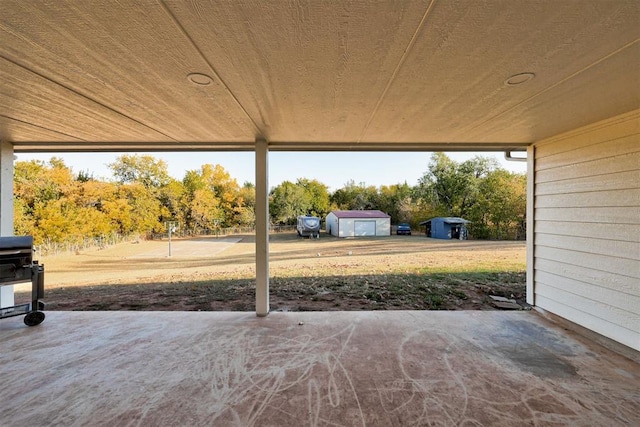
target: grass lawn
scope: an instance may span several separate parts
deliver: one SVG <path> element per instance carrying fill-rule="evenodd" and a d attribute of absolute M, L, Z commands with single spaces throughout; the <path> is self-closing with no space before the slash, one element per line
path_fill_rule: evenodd
<path fill-rule="evenodd" d="M 324 235 L 318 240 L 302 239 L 290 234 L 274 234 L 270 239 L 270 303 L 272 311 L 427 309 L 445 310 L 468 309 L 482 310 L 493 309 L 489 295 L 503 296 L 514 299 L 525 306 L 525 243 L 496 241 L 449 241 L 430 239 L 423 236 L 394 236 L 370 238 L 340 239 Z M 251 311 L 255 309 L 255 241 L 253 236 L 247 235 L 228 239 L 221 238 L 172 240 L 172 256 L 163 255 L 168 244 L 167 240 L 123 244 L 103 250 L 43 258 L 47 310 L 212 310 Z M 27 288 L 21 284 L 16 293 L 16 300 L 28 298 Z"/>

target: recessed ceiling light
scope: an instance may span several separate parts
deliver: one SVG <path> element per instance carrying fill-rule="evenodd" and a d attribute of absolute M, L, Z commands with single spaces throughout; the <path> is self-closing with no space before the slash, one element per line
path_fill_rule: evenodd
<path fill-rule="evenodd" d="M 209 76 L 205 74 L 199 73 L 190 73 L 187 77 L 189 81 L 197 85 L 206 86 L 212 83 L 213 79 Z"/>
<path fill-rule="evenodd" d="M 522 73 L 516 74 L 512 76 L 505 80 L 504 84 L 507 86 L 516 86 L 525 83 L 529 81 L 535 77 L 535 74 L 530 72 L 524 72 L 526 73 Z"/>

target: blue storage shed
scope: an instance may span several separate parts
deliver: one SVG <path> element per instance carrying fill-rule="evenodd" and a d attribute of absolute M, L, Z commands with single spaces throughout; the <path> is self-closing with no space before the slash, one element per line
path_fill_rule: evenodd
<path fill-rule="evenodd" d="M 466 225 L 470 221 L 457 217 L 437 217 L 419 223 L 421 226 L 425 226 L 425 233 L 427 237 L 442 239 L 453 239 L 466 240 L 468 236 Z"/>

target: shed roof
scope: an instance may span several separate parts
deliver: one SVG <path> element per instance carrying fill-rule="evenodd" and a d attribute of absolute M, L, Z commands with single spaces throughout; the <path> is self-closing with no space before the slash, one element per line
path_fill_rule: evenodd
<path fill-rule="evenodd" d="M 331 212 L 338 218 L 390 218 L 389 215 L 379 210 L 336 210 Z"/>
<path fill-rule="evenodd" d="M 442 219 L 444 223 L 451 224 L 465 224 L 471 222 L 469 221 L 459 217 L 437 217 L 419 223 L 419 225 L 424 225 L 436 219 Z"/>

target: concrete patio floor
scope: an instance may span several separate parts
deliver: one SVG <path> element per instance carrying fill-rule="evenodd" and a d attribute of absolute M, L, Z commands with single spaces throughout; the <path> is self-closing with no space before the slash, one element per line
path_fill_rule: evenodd
<path fill-rule="evenodd" d="M 41 326 L 25 327 L 21 317 L 0 320 L 0 426 L 32 425 L 89 426 L 254 426 L 416 426 L 433 425 L 512 426 L 525 425 L 640 426 L 640 365 L 553 323 L 534 312 L 448 312 L 390 311 L 386 312 L 328 312 L 274 313 L 259 319 L 252 313 L 222 312 L 49 312 Z"/>

